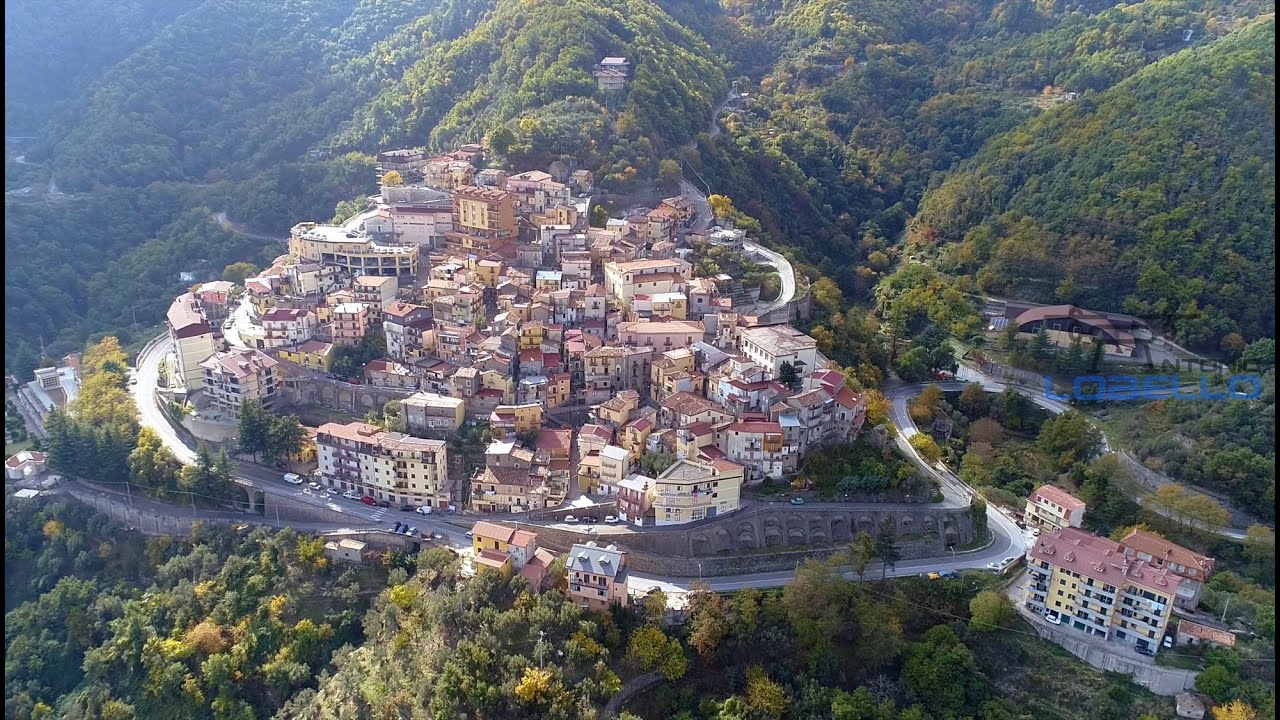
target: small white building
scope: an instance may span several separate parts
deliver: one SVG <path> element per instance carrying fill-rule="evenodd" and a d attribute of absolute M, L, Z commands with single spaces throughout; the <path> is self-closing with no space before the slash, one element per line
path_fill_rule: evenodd
<path fill-rule="evenodd" d="M 6 459 L 6 479 L 11 480 L 20 480 L 32 477 L 43 473 L 46 468 L 46 458 L 43 452 L 24 450 Z"/>

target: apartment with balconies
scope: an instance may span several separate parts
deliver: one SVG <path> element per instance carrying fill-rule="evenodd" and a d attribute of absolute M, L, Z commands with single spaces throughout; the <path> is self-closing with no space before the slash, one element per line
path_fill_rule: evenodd
<path fill-rule="evenodd" d="M 744 479 L 743 466 L 726 460 L 716 460 L 706 464 L 680 459 L 654 480 L 652 500 L 655 524 L 660 526 L 686 523 L 707 518 L 721 516 L 739 509 L 741 489 Z"/>
<path fill-rule="evenodd" d="M 1166 632 L 1181 579 L 1166 568 L 1156 568 L 1144 561 L 1127 558 L 1121 544 L 1069 526 L 1038 537 L 1028 556 L 1026 608 L 1044 616 L 1046 621 L 1093 636 L 1157 651 Z"/>
<path fill-rule="evenodd" d="M 350 491 L 395 503 L 446 509 L 454 502 L 455 490 L 448 474 L 447 443 L 441 440 L 418 438 L 401 433 L 384 431 L 379 427 L 356 422 L 347 424 L 328 423 L 318 428 L 316 438 L 318 470 L 327 485 L 339 490 Z"/>
<path fill-rule="evenodd" d="M 1167 569 L 1181 578 L 1175 602 L 1177 607 L 1192 611 L 1196 609 L 1205 584 L 1216 567 L 1216 560 L 1178 545 L 1150 531 L 1135 529 L 1119 541 L 1126 556 L 1134 560 L 1143 561 L 1156 568 Z"/>
<path fill-rule="evenodd" d="M 1025 522 L 1029 525 L 1049 529 L 1057 529 L 1067 527 L 1081 527 L 1087 504 L 1065 491 L 1050 485 L 1043 485 L 1028 496 L 1024 513 Z"/>
<path fill-rule="evenodd" d="M 411 433 L 432 437 L 447 438 L 457 433 L 465 422 L 465 404 L 462 399 L 429 392 L 419 392 L 401 401 L 402 412 L 407 428 Z"/>
<path fill-rule="evenodd" d="M 453 229 L 447 236 L 449 248 L 461 254 L 482 257 L 492 254 L 505 258 L 514 258 L 517 232 L 515 214 L 515 196 L 503 190 L 488 187 L 468 186 L 459 188 L 454 192 Z"/>
<path fill-rule="evenodd" d="M 297 346 L 313 339 L 317 330 L 318 322 L 315 314 L 309 310 L 279 307 L 274 307 L 261 316 L 263 347 L 268 349 L 289 346 Z"/>
<path fill-rule="evenodd" d="M 619 323 L 617 327 L 617 337 L 620 344 L 654 348 L 659 353 L 687 347 L 703 340 L 704 332 L 703 324 L 699 321 L 670 320 L 668 321 L 643 321 Z"/>
<path fill-rule="evenodd" d="M 364 303 L 370 307 L 370 320 L 377 323 L 383 319 L 383 311 L 395 302 L 399 286 L 397 278 L 393 276 L 380 276 L 362 275 L 353 280 L 351 288 L 355 302 Z"/>
<path fill-rule="evenodd" d="M 585 392 L 585 399 L 588 404 L 600 404 L 623 390 L 636 390 L 642 397 L 648 395 L 650 372 L 650 363 L 654 350 L 648 347 L 622 346 L 603 346 L 588 350 L 583 355 L 583 365 Z"/>
<path fill-rule="evenodd" d="M 274 403 L 278 388 L 276 368 L 280 363 L 257 349 L 216 353 L 199 364 L 204 373 L 203 392 L 212 407 L 229 415 L 229 419 L 238 419 L 243 402 L 256 401 L 266 408 L 270 408 Z"/>
<path fill-rule="evenodd" d="M 687 262 L 678 258 L 665 259 L 624 261 L 609 261 L 604 264 L 605 292 L 620 307 L 630 307 L 633 297 L 637 294 L 683 293 L 687 290 L 692 266 Z"/>
<path fill-rule="evenodd" d="M 800 377 L 817 368 L 817 344 L 814 339 L 788 325 L 769 326 L 742 328 L 739 332 L 739 349 L 748 357 L 768 370 L 770 379 L 779 378 L 783 362 L 790 363 Z"/>
<path fill-rule="evenodd" d="M 785 445 L 782 427 L 777 421 L 735 421 L 717 435 L 717 446 L 730 461 L 740 464 L 745 468 L 747 481 L 761 481 L 766 478 L 781 479 L 788 465 L 787 458 L 789 448 Z"/>
<path fill-rule="evenodd" d="M 333 306 L 330 315 L 332 319 L 331 332 L 334 345 L 353 347 L 360 344 L 372 324 L 370 308 L 367 304 L 355 302 L 344 302 Z"/>

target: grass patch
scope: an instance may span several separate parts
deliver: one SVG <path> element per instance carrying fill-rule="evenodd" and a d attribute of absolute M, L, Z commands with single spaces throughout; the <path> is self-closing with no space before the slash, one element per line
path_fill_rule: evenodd
<path fill-rule="evenodd" d="M 12 456 L 17 453 L 31 448 L 34 444 L 32 439 L 28 438 L 27 440 L 12 443 L 6 442 L 5 447 L 5 457 L 7 458 Z"/>

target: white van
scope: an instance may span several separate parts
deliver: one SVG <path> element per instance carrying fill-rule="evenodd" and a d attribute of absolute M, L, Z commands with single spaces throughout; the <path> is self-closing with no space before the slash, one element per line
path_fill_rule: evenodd
<path fill-rule="evenodd" d="M 293 473 L 286 473 L 283 477 L 284 481 L 289 484 L 295 485 L 299 485 L 303 483 L 302 477 L 297 474 Z"/>

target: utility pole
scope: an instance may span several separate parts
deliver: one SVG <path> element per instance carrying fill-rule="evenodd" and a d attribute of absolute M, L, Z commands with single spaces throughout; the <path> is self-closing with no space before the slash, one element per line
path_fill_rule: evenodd
<path fill-rule="evenodd" d="M 134 507 L 132 502 L 130 486 L 130 483 L 126 481 L 125 483 L 126 489 L 129 505 L 131 509 Z"/>
<path fill-rule="evenodd" d="M 1221 622 L 1225 623 L 1225 620 L 1230 601 L 1230 597 L 1229 594 L 1225 602 Z"/>
<path fill-rule="evenodd" d="M 539 638 L 538 651 L 539 657 L 540 669 L 543 669 L 543 657 L 544 655 L 543 640 L 545 636 L 545 632 L 543 630 L 539 630 Z"/>

